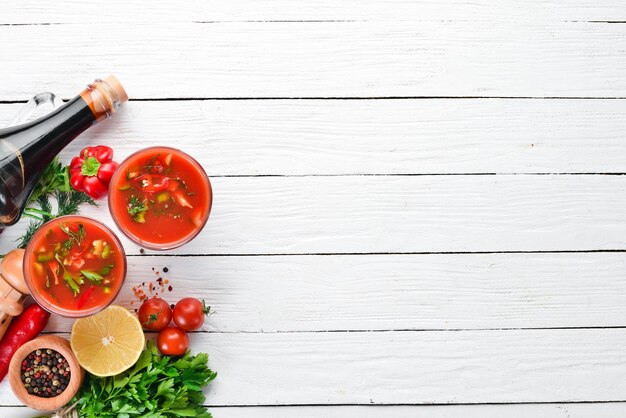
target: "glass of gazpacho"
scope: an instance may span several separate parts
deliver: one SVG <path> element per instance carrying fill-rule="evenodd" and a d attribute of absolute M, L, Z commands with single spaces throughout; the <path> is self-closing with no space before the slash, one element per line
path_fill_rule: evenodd
<path fill-rule="evenodd" d="M 210 182 L 202 166 L 190 156 L 180 150 L 161 146 L 143 149 L 131 155 L 119 165 L 110 182 L 108 203 L 111 214 L 118 227 L 127 237 L 139 245 L 156 250 L 165 250 L 175 248 L 188 242 L 198 235 L 206 223 L 212 206 L 212 190 Z"/>
<path fill-rule="evenodd" d="M 68 317 L 82 317 L 91 315 L 107 307 L 116 297 L 126 276 L 126 257 L 121 242 L 110 229 L 101 223 L 87 217 L 70 215 L 54 219 L 43 225 L 33 236 L 26 249 L 23 268 L 26 283 L 34 299 L 44 308 L 53 313 Z"/>

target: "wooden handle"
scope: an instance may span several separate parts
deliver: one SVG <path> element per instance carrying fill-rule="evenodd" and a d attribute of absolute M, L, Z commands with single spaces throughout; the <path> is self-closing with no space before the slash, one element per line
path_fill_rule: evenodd
<path fill-rule="evenodd" d="M 23 310 L 23 304 L 29 292 L 25 283 L 22 269 L 24 252 L 23 250 L 14 250 L 5 255 L 0 265 L 2 272 L 0 275 L 0 338 L 2 338 L 8 327 L 13 317 L 19 315 Z"/>
<path fill-rule="evenodd" d="M 0 285 L 0 339 L 2 338 L 13 317 L 19 315 L 23 310 L 23 304 L 27 296 L 22 294 L 16 290 L 12 288 L 5 293 L 7 288 Z M 2 281 L 1 277 L 0 281 Z"/>
<path fill-rule="evenodd" d="M 19 298 L 16 300 L 12 298 L 8 298 L 0 299 L 0 313 L 8 315 L 14 317 L 20 315 L 22 312 L 24 307 Z"/>
<path fill-rule="evenodd" d="M 30 292 L 25 282 L 25 279 L 23 273 L 23 262 L 25 251 L 22 249 L 15 249 L 5 255 L 0 264 L 2 278 L 12 287 L 23 294 L 29 294 Z"/>
<path fill-rule="evenodd" d="M 0 299 L 0 339 L 2 338 L 7 329 L 11 322 L 12 318 L 20 314 L 23 310 L 23 304 L 17 301 L 7 298 L 3 299 Z"/>

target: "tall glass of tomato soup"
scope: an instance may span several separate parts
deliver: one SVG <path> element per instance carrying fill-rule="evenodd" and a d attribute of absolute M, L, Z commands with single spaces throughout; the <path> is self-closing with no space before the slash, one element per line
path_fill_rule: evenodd
<path fill-rule="evenodd" d="M 109 228 L 97 221 L 87 217 L 70 215 L 57 218 L 46 223 L 34 234 L 26 249 L 23 267 L 26 283 L 34 299 L 45 309 L 53 313 L 68 317 L 82 317 L 91 315 L 107 307 L 117 296 L 126 276 L 126 257 L 121 242 Z"/>
<path fill-rule="evenodd" d="M 188 154 L 173 148 L 160 146 L 143 149 L 133 154 L 121 163 L 113 175 L 109 187 L 109 209 L 114 220 L 122 232 L 131 240 L 144 247 L 157 250 L 165 250 L 175 248 L 188 242 L 197 236 L 207 222 L 212 204 L 212 190 L 210 182 L 202 166 Z"/>

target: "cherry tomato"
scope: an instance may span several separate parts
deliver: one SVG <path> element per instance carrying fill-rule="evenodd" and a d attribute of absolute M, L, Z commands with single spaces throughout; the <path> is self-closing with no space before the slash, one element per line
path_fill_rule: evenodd
<path fill-rule="evenodd" d="M 173 318 L 176 325 L 180 328 L 186 331 L 191 331 L 199 329 L 204 322 L 204 317 L 210 313 L 210 307 L 206 306 L 206 303 L 195 298 L 188 297 L 180 300 L 175 306 L 173 312 Z"/>
<path fill-rule="evenodd" d="M 178 356 L 182 355 L 187 351 L 189 344 L 189 340 L 187 334 L 181 329 L 174 327 L 167 327 L 158 334 L 157 341 L 157 347 L 162 354 L 172 356 Z"/>
<path fill-rule="evenodd" d="M 169 304 L 164 300 L 157 297 L 153 297 L 143 302 L 138 312 L 138 317 L 140 322 L 145 330 L 161 331 L 170 324 L 172 317 L 172 311 Z"/>

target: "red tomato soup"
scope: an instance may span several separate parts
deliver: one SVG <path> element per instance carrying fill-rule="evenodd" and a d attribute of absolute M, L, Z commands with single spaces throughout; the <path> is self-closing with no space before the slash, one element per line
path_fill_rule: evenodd
<path fill-rule="evenodd" d="M 178 150 L 166 147 L 155 147 L 142 150 L 132 155 L 122 162 L 114 174 L 109 187 L 109 207 L 114 220 L 125 235 L 138 244 L 153 249 L 172 249 L 193 239 L 203 228 L 208 218 L 212 203 L 212 192 L 210 183 L 203 169 L 193 158 Z"/>
<path fill-rule="evenodd" d="M 94 313 L 109 305 L 117 295 L 125 278 L 126 270 L 126 262 L 124 250 L 117 238 L 108 228 L 98 222 L 88 218 L 77 216 L 66 216 L 52 220 L 40 228 L 27 246 L 24 267 L 25 278 L 32 295 L 38 303 L 51 312 L 67 316 L 86 316 Z"/>

